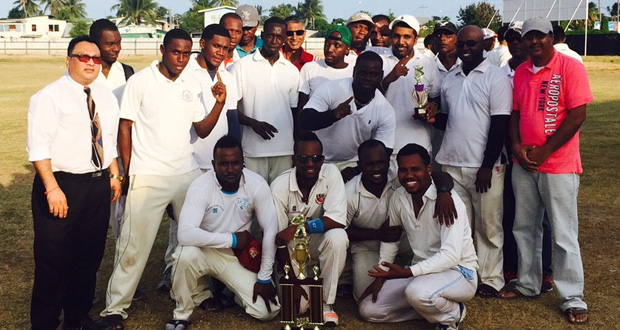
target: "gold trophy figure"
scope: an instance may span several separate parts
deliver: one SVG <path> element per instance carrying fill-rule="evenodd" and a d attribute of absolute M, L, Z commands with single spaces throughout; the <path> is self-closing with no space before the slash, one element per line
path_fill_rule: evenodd
<path fill-rule="evenodd" d="M 424 68 L 419 65 L 414 66 L 415 72 L 414 77 L 416 81 L 412 94 L 412 99 L 415 106 L 414 111 L 413 117 L 418 120 L 427 120 L 428 114 L 425 107 L 428 102 L 428 96 L 429 88 L 423 84 L 422 80 L 424 76 Z"/>
<path fill-rule="evenodd" d="M 308 246 L 309 238 L 305 226 L 308 209 L 306 206 L 300 214 L 292 218 L 290 223 L 297 227 L 294 237 L 294 247 L 291 260 L 295 265 L 298 271 L 298 276 L 289 276 L 289 272 L 291 268 L 288 264 L 284 266 L 285 275 L 280 280 L 280 289 L 282 297 L 281 302 L 281 319 L 282 329 L 286 330 L 297 329 L 304 329 L 304 326 L 312 327 L 313 330 L 320 330 L 319 326 L 324 325 L 322 312 L 323 306 L 323 300 L 322 279 L 318 277 L 319 273 L 319 267 L 314 265 L 313 269 L 314 277 L 309 278 L 306 274 L 306 267 L 311 260 Z M 295 285 L 305 285 L 309 287 L 309 317 L 301 317 L 295 318 L 293 290 Z"/>

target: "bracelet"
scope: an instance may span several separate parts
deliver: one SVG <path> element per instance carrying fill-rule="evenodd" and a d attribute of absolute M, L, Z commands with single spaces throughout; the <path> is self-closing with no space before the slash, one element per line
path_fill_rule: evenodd
<path fill-rule="evenodd" d="M 110 179 L 115 179 L 119 180 L 120 183 L 122 183 L 124 179 L 124 177 L 118 174 L 110 174 Z"/>
<path fill-rule="evenodd" d="M 324 226 L 323 222 L 321 218 L 317 218 L 306 222 L 308 223 L 309 232 L 312 234 L 321 233 L 325 232 L 324 231 Z"/>
<path fill-rule="evenodd" d="M 270 284 L 271 282 L 271 280 L 265 280 L 257 279 L 257 283 L 264 284 Z"/>
<path fill-rule="evenodd" d="M 235 233 L 232 233 L 232 248 L 235 249 L 237 245 L 237 237 Z"/>
<path fill-rule="evenodd" d="M 53 188 L 44 192 L 44 195 L 47 195 L 54 190 L 60 187 L 58 185 Z"/>

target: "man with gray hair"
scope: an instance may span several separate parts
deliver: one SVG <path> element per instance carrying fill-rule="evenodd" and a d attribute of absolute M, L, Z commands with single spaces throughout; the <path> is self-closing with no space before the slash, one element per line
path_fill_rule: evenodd
<path fill-rule="evenodd" d="M 290 16 L 285 19 L 287 26 L 287 35 L 286 40 L 282 48 L 282 52 L 285 58 L 293 64 L 300 70 L 305 64 L 316 60 L 316 58 L 313 54 L 306 52 L 303 48 L 303 44 L 305 40 L 306 34 L 305 26 L 302 20 L 296 16 Z"/>

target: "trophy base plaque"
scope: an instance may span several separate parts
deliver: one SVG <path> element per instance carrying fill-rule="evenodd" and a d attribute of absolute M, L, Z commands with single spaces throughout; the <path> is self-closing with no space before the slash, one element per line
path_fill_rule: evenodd
<path fill-rule="evenodd" d="M 301 330 L 306 329 L 319 330 L 324 323 L 323 318 L 323 287 L 321 278 L 311 277 L 301 280 L 294 277 L 283 276 L 279 283 L 282 297 L 281 302 L 281 322 L 283 330 Z M 309 317 L 295 317 L 293 288 L 296 284 L 309 287 Z"/>
<path fill-rule="evenodd" d="M 414 109 L 414 113 L 413 117 L 417 120 L 423 120 L 423 121 L 427 120 L 428 117 L 427 116 L 428 114 L 425 108 L 421 108 L 417 107 L 415 108 Z"/>

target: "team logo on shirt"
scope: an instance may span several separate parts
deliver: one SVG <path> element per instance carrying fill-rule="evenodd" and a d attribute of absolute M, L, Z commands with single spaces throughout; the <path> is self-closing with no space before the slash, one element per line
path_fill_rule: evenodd
<path fill-rule="evenodd" d="M 325 199 L 326 194 L 322 193 L 316 195 L 316 202 L 319 204 L 323 204 Z"/>
<path fill-rule="evenodd" d="M 193 94 L 192 92 L 188 90 L 184 90 L 182 93 L 183 100 L 185 100 L 187 102 L 192 102 L 193 100 Z"/>
<path fill-rule="evenodd" d="M 237 201 L 237 207 L 239 211 L 246 212 L 250 211 L 251 209 L 252 204 L 250 198 L 248 197 L 244 197 L 242 198 L 238 198 Z"/>
<path fill-rule="evenodd" d="M 223 207 L 220 205 L 212 205 L 214 206 L 210 206 L 205 210 L 205 214 L 219 214 L 223 212 Z"/>
<path fill-rule="evenodd" d="M 259 253 L 258 249 L 257 248 L 252 246 L 252 248 L 251 246 L 248 252 L 251 257 L 254 258 L 258 257 Z"/>

